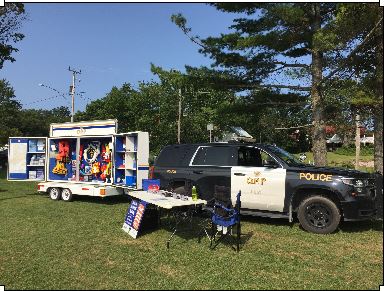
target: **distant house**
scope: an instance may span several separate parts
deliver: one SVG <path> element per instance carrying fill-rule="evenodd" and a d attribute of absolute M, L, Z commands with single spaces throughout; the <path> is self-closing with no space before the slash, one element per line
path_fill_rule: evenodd
<path fill-rule="evenodd" d="M 332 151 L 337 148 L 342 146 L 343 144 L 343 142 L 341 138 L 338 134 L 334 134 L 331 138 L 327 138 L 326 142 L 327 148 L 327 150 Z"/>
<path fill-rule="evenodd" d="M 367 144 L 374 144 L 374 136 L 371 136 L 367 137 L 364 135 L 360 140 L 361 143 L 365 145 L 364 146 Z"/>

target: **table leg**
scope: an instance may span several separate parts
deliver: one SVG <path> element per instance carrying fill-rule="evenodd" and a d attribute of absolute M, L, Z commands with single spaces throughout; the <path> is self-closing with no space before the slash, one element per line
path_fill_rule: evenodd
<path fill-rule="evenodd" d="M 161 216 L 162 214 L 161 207 L 157 206 L 158 218 L 158 225 L 160 228 L 161 224 Z"/>
<path fill-rule="evenodd" d="M 177 228 L 182 219 L 181 217 L 181 213 L 174 212 L 173 215 L 173 216 L 175 220 L 175 224 L 173 228 L 173 231 L 171 235 L 167 241 L 167 248 L 168 250 L 170 246 L 170 242 L 174 236 L 174 235 L 177 231 Z"/>

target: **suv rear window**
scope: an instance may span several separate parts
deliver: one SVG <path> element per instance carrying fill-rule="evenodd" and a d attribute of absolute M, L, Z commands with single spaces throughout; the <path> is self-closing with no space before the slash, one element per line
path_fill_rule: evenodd
<path fill-rule="evenodd" d="M 192 165 L 221 166 L 233 166 L 235 161 L 235 152 L 232 147 L 218 146 L 215 147 L 211 146 L 205 146 L 199 148 L 193 160 Z"/>
<path fill-rule="evenodd" d="M 187 156 L 193 150 L 193 147 L 186 146 L 182 145 L 178 145 L 174 146 L 167 146 L 163 149 L 158 157 L 155 162 L 155 166 L 164 167 L 175 167 L 179 166 L 188 165 L 189 159 L 188 161 Z"/>

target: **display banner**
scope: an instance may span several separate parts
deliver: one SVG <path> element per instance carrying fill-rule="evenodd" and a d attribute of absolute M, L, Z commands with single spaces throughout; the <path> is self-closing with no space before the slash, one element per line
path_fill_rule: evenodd
<path fill-rule="evenodd" d="M 143 218 L 144 213 L 146 208 L 147 202 L 133 199 L 128 210 L 126 214 L 124 223 L 122 229 L 134 238 L 136 238 Z"/>

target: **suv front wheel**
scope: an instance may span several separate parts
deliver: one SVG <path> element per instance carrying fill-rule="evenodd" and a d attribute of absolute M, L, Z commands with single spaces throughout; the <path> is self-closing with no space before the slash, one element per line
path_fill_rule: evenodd
<path fill-rule="evenodd" d="M 333 201 L 325 197 L 315 195 L 317 196 L 311 196 L 305 199 L 301 202 L 299 206 L 297 215 L 300 223 L 302 227 L 306 230 L 310 232 L 321 234 L 326 234 L 334 232 L 337 228 L 340 222 L 340 210 Z"/>

